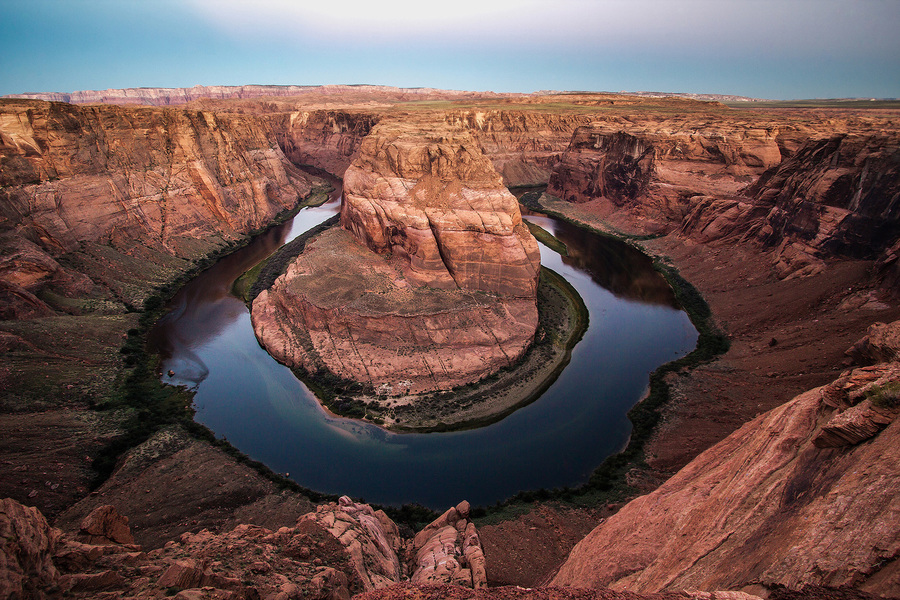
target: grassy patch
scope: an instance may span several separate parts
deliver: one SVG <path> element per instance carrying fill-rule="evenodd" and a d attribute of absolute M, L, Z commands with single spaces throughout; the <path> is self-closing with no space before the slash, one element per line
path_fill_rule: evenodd
<path fill-rule="evenodd" d="M 900 381 L 894 381 L 881 385 L 874 385 L 866 391 L 865 396 L 871 402 L 873 406 L 884 409 L 892 409 L 900 407 Z"/>
<path fill-rule="evenodd" d="M 540 242 L 550 249 L 562 256 L 568 256 L 568 250 L 565 244 L 549 232 L 538 225 L 526 220 L 524 221 L 532 235 Z"/>

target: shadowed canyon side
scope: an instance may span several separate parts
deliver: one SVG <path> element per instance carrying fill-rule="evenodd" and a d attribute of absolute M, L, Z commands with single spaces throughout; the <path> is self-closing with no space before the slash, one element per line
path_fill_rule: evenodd
<path fill-rule="evenodd" d="M 900 584 L 898 572 L 900 500 L 900 475 L 897 470 L 900 427 L 900 363 L 890 362 L 848 370 L 830 384 L 809 391 L 754 420 L 702 454 L 654 492 L 634 500 L 595 529 L 573 551 L 552 584 L 605 587 L 643 592 L 686 589 L 738 589 L 751 585 L 799 587 L 806 585 L 849 586 L 880 594 L 894 594 Z M 871 335 L 854 346 L 853 354 L 865 363 L 883 358 L 890 343 L 896 341 L 900 322 L 874 328 Z"/>
<path fill-rule="evenodd" d="M 831 123 L 799 127 L 776 122 L 754 126 L 745 123 L 683 124 L 678 129 L 665 131 L 666 122 L 622 128 L 617 124 L 599 122 L 577 128 L 567 150 L 550 177 L 548 193 L 570 202 L 595 204 L 593 211 L 607 215 L 620 211 L 633 215 L 643 231 L 668 232 L 677 229 L 688 238 L 704 243 L 756 243 L 772 251 L 778 277 L 811 275 L 823 271 L 827 258 L 878 259 L 885 274 L 895 271 L 897 250 L 893 246 L 900 234 L 900 183 L 900 134 L 870 125 L 857 123 L 858 134 L 851 123 L 836 120 Z"/>
<path fill-rule="evenodd" d="M 519 359 L 531 343 L 537 326 L 536 296 L 540 258 L 536 242 L 522 221 L 517 204 L 469 132 L 440 124 L 415 124 L 381 121 L 363 141 L 356 159 L 345 173 L 340 230 L 331 230 L 312 240 L 283 276 L 253 301 L 252 319 L 258 338 L 278 360 L 315 374 L 323 369 L 342 378 L 362 382 L 380 394 L 397 395 L 443 390 L 476 381 Z"/>

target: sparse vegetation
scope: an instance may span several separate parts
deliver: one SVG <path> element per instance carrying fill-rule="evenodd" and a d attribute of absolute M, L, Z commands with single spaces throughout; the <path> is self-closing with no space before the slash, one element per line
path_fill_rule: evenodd
<path fill-rule="evenodd" d="M 871 402 L 873 406 L 884 409 L 894 409 L 900 406 L 900 381 L 892 381 L 882 385 L 874 385 L 866 391 L 865 396 Z"/>

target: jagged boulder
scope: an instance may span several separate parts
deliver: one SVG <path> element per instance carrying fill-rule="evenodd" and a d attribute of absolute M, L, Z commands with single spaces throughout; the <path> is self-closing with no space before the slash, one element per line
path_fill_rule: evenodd
<path fill-rule="evenodd" d="M 37 508 L 23 506 L 10 498 L 0 500 L 0 598 L 17 598 L 32 597 L 41 589 L 55 585 L 59 578 L 59 573 L 53 562 L 52 557 L 60 540 L 61 532 L 51 527 Z"/>
<path fill-rule="evenodd" d="M 469 519 L 469 503 L 464 501 L 450 509 L 418 533 L 407 550 L 408 561 L 413 569 L 410 579 L 413 583 L 420 584 L 448 583 L 478 589 L 486 586 L 487 582 L 485 560 L 482 547 L 474 524 Z"/>
<path fill-rule="evenodd" d="M 889 324 L 881 323 L 874 323 L 868 329 L 865 336 L 848 349 L 845 353 L 858 365 L 869 365 L 884 362 L 896 361 L 900 356 L 900 321 L 896 321 Z"/>
<path fill-rule="evenodd" d="M 79 534 L 76 538 L 79 542 L 98 545 L 107 544 L 134 544 L 134 540 L 128 525 L 128 518 L 119 514 L 114 506 L 105 505 L 96 508 L 81 522 Z"/>

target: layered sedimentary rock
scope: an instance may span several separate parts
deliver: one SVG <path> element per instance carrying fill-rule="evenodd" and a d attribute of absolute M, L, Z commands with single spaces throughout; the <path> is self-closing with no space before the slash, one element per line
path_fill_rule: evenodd
<path fill-rule="evenodd" d="M 195 101 L 279 97 L 330 96 L 343 97 L 364 96 L 396 101 L 423 99 L 470 98 L 487 98 L 500 96 L 492 92 L 476 92 L 427 88 L 402 88 L 374 85 L 327 85 L 321 86 L 267 85 L 217 86 L 197 85 L 189 88 L 129 88 L 22 94 L 10 94 L 4 98 L 31 99 L 78 104 L 137 104 L 159 106 L 183 104 Z"/>
<path fill-rule="evenodd" d="M 737 589 L 750 584 L 783 585 L 796 589 L 804 585 L 851 586 L 878 593 L 895 593 L 899 586 L 897 557 L 900 552 L 900 534 L 896 526 L 900 511 L 900 477 L 895 466 L 900 456 L 900 403 L 896 400 L 900 363 L 893 362 L 848 371 L 833 383 L 810 391 L 746 424 L 732 435 L 703 453 L 657 490 L 632 501 L 578 544 L 555 578 L 553 584 L 606 587 L 644 592 L 683 589 Z"/>
<path fill-rule="evenodd" d="M 683 122 L 646 122 L 632 123 L 612 119 L 577 128 L 565 153 L 550 178 L 548 192 L 570 202 L 584 202 L 602 198 L 616 209 L 627 206 L 643 215 L 659 220 L 680 219 L 685 198 L 706 194 L 727 195 L 734 194 L 748 183 L 749 179 L 780 163 L 782 157 L 777 138 L 777 131 L 770 127 L 724 123 L 711 124 Z"/>
<path fill-rule="evenodd" d="M 539 261 L 538 245 L 521 220 L 517 204 L 469 133 L 443 125 L 413 125 L 381 122 L 361 146 L 359 155 L 345 175 L 341 223 L 345 231 L 329 231 L 313 241 L 270 289 L 260 294 L 253 303 L 252 318 L 257 337 L 278 360 L 314 372 L 325 369 L 338 376 L 372 385 L 379 392 L 393 394 L 443 389 L 475 381 L 518 359 L 530 343 L 537 325 L 536 290 Z"/>
<path fill-rule="evenodd" d="M 475 136 L 494 166 L 495 170 L 502 175 L 504 184 L 510 187 L 546 185 L 550 178 L 552 170 L 568 146 L 575 128 L 590 123 L 590 117 L 584 114 L 570 113 L 561 114 L 506 110 L 483 110 L 475 111 L 448 112 L 444 117 L 447 123 L 468 128 Z"/>
<path fill-rule="evenodd" d="M 355 157 L 361 143 L 381 117 L 377 113 L 371 112 L 339 110 L 309 110 L 292 112 L 285 123 L 279 127 L 284 131 L 281 135 L 280 144 L 286 156 L 296 164 L 309 164 L 341 177 Z"/>
<path fill-rule="evenodd" d="M 751 241 L 773 251 L 776 272 L 782 277 L 807 275 L 822 271 L 825 259 L 835 256 L 854 259 L 880 259 L 882 271 L 890 274 L 896 271 L 896 244 L 900 230 L 897 211 L 900 204 L 900 139 L 895 132 L 876 131 L 857 124 L 860 133 L 833 132 L 855 127 L 841 121 L 807 125 L 803 130 L 777 121 L 756 124 L 723 119 L 716 123 L 672 121 L 626 123 L 612 118 L 578 128 L 551 177 L 548 192 L 569 202 L 600 202 L 606 214 L 622 211 L 640 219 L 645 230 L 666 232 L 674 230 L 703 243 L 741 242 Z"/>
<path fill-rule="evenodd" d="M 53 257 L 106 245 L 154 265 L 167 264 L 166 256 L 193 259 L 250 231 L 267 225 L 276 214 L 294 206 L 311 191 L 310 179 L 289 162 L 278 145 L 274 132 L 262 121 L 241 116 L 177 110 L 104 107 L 89 108 L 53 103 L 6 101 L 0 104 L 0 226 L 4 248 L 0 271 L 6 282 L 32 293 L 52 282 L 64 295 L 87 294 L 92 282 L 74 269 L 61 267 Z M 102 266 L 96 274 L 85 264 L 88 275 L 103 275 Z"/>

